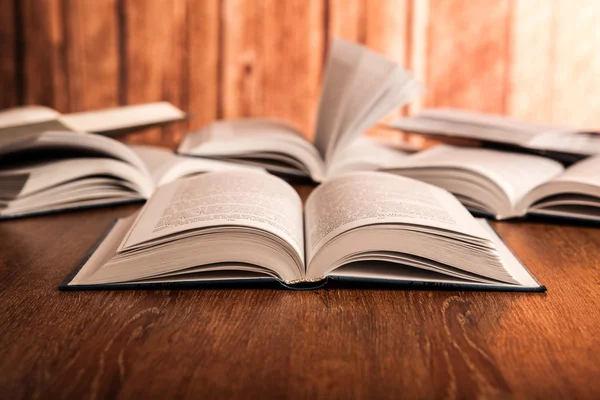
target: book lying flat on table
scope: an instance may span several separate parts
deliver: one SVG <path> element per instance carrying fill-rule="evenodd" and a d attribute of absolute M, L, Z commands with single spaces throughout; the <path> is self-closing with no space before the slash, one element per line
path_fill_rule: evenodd
<path fill-rule="evenodd" d="M 304 207 L 296 191 L 283 180 L 265 172 L 239 171 L 214 172 L 178 180 L 159 187 L 143 208 L 137 213 L 116 223 L 93 252 L 60 288 L 68 289 L 150 288 L 166 284 L 197 284 L 213 282 L 236 282 L 277 281 L 289 286 L 299 285 L 316 287 L 331 279 L 443 285 L 484 290 L 540 291 L 545 290 L 508 249 L 485 220 L 476 219 L 447 191 L 412 179 L 376 172 L 351 173 L 329 180 L 315 189 L 308 198 Z"/>
<path fill-rule="evenodd" d="M 168 150 L 146 146 L 128 146 L 115 140 L 98 135 L 66 131 L 57 131 L 25 136 L 0 145 L 0 218 L 16 217 L 78 208 L 121 203 L 148 199 L 155 187 L 180 177 L 214 170 L 251 168 L 217 161 L 181 157 Z"/>
<path fill-rule="evenodd" d="M 566 169 L 558 162 L 541 156 L 508 152 L 488 149 L 441 145 L 407 157 L 398 157 L 379 169 L 420 180 L 443 188 L 453 193 L 469 209 L 502 219 L 520 217 L 530 214 L 600 222 L 600 156 L 590 157 L 573 165 Z"/>
<path fill-rule="evenodd" d="M 537 153 L 566 162 L 574 162 L 595 154 L 600 154 L 600 132 L 587 132 L 571 128 L 553 125 L 527 122 L 503 116 L 449 108 L 438 108 L 436 109 L 425 109 L 412 116 L 400 119 L 394 122 L 391 127 L 402 131 L 422 134 L 433 135 L 442 140 L 447 137 L 477 140 L 489 144 L 498 144 L 529 152 Z"/>
<path fill-rule="evenodd" d="M 57 111 L 47 107 L 39 106 L 29 106 L 13 108 L 0 111 L 0 144 L 27 135 L 51 131 L 63 130 L 96 133 L 110 135 L 136 128 L 177 121 L 187 118 L 186 114 L 168 102 L 156 102 L 136 105 L 132 105 L 67 114 L 61 114 Z"/>
<path fill-rule="evenodd" d="M 254 164 L 267 168 L 270 172 L 308 177 L 319 183 L 342 172 L 352 171 L 355 163 L 345 158 L 345 151 L 355 140 L 387 114 L 414 99 L 422 90 L 421 86 L 408 71 L 390 60 L 359 45 L 336 39 L 332 43 L 328 58 L 324 82 L 319 104 L 314 143 L 310 143 L 300 131 L 280 121 L 265 119 L 247 119 L 215 122 L 185 137 L 177 151 L 181 154 Z M 373 140 L 363 140 L 360 146 L 361 153 L 372 158 L 377 158 L 378 153 L 387 151 L 382 146 Z"/>

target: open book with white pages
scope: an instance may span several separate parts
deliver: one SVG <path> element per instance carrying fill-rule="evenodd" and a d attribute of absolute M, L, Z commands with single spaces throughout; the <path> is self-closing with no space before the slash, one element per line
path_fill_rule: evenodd
<path fill-rule="evenodd" d="M 392 160 L 383 165 L 378 169 L 420 180 L 443 188 L 453 193 L 468 209 L 500 219 L 516 218 L 531 215 L 596 222 L 600 222 L 600 156 L 589 157 L 567 168 L 558 162 L 544 157 L 489 149 L 441 145 L 413 155 Z"/>
<path fill-rule="evenodd" d="M 277 281 L 288 287 L 318 287 L 329 279 L 354 280 L 485 290 L 540 291 L 545 290 L 510 251 L 485 220 L 476 219 L 447 191 L 419 181 L 380 172 L 364 172 L 352 173 L 328 180 L 311 193 L 304 206 L 297 192 L 286 182 L 266 172 L 239 170 L 215 172 L 182 179 L 160 186 L 140 211 L 116 222 L 97 246 L 60 288 L 66 290 L 136 288 L 145 288 L 225 282 L 232 283 Z"/>
<path fill-rule="evenodd" d="M 115 140 L 98 135 L 66 131 L 52 131 L 31 135 L 27 135 L 0 145 L 0 218 L 10 218 L 97 206 L 145 200 L 153 193 L 155 187 L 179 178 L 209 171 L 235 169 L 257 169 L 252 167 L 230 164 L 214 160 L 194 159 L 178 156 L 169 150 L 148 146 L 128 146 Z"/>
<path fill-rule="evenodd" d="M 33 135 L 48 131 L 71 131 L 95 133 L 106 135 L 113 135 L 121 132 L 153 125 L 168 123 L 186 119 L 188 115 L 173 105 L 167 102 L 154 102 L 150 103 L 131 105 L 66 114 L 62 114 L 55 110 L 48 107 L 31 105 L 0 110 L 0 144 L 29 135 Z"/>
<path fill-rule="evenodd" d="M 407 70 L 384 57 L 360 45 L 335 38 L 329 52 L 324 81 L 319 104 L 314 143 L 309 142 L 303 133 L 282 121 L 271 119 L 247 119 L 218 121 L 185 136 L 178 149 L 179 154 L 225 160 L 262 166 L 275 173 L 309 177 L 314 181 L 321 182 L 340 173 L 358 169 L 355 163 L 345 157 L 349 154 L 345 151 L 358 138 L 386 115 L 411 101 L 422 92 L 423 88 Z M 374 140 L 363 139 L 360 144 L 360 153 L 366 157 L 377 158 L 383 146 Z"/>
<path fill-rule="evenodd" d="M 537 153 L 566 162 L 573 162 L 592 155 L 600 155 L 600 132 L 594 132 L 568 127 L 524 121 L 504 116 L 450 108 L 433 108 L 421 110 L 414 115 L 400 119 L 391 124 L 391 127 L 407 132 L 433 135 L 441 139 L 447 137 L 478 140 L 490 144 L 499 144 L 524 151 Z"/>

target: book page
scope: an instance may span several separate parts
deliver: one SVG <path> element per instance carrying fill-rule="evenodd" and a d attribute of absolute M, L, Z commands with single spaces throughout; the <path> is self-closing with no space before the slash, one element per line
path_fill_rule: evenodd
<path fill-rule="evenodd" d="M 16 107 L 0 111 L 0 129 L 10 127 L 33 124 L 55 120 L 60 116 L 59 112 L 50 108 L 41 106 L 31 106 Z"/>
<path fill-rule="evenodd" d="M 487 235 L 463 206 L 448 191 L 414 180 L 378 172 L 361 172 L 345 175 L 322 184 L 308 198 L 305 210 L 306 248 L 308 265 L 322 246 L 334 237 L 354 228 L 374 224 L 403 223 L 438 228 L 473 236 L 487 238 Z"/>
<path fill-rule="evenodd" d="M 551 179 L 563 171 L 562 165 L 555 161 L 539 156 L 507 152 L 478 148 L 458 147 L 446 145 L 441 145 L 431 149 L 411 156 L 407 158 L 402 168 L 410 170 L 416 168 L 434 168 L 451 170 L 458 168 L 469 170 L 488 178 L 501 188 L 513 206 L 531 190 L 538 185 Z"/>
<path fill-rule="evenodd" d="M 328 178 L 332 178 L 348 172 L 361 171 L 369 171 L 380 170 L 393 167 L 400 165 L 409 155 L 409 153 L 401 150 L 392 148 L 371 137 L 364 136 L 356 139 L 353 143 L 337 152 L 328 167 L 327 172 Z"/>
<path fill-rule="evenodd" d="M 224 171 L 210 173 L 176 181 L 158 188 L 141 212 L 134 226 L 122 243 L 119 250 L 128 249 L 155 239 L 189 230 L 232 225 L 260 229 L 278 236 L 292 246 L 304 261 L 302 202 L 300 198 L 292 187 L 279 178 L 261 172 L 249 171 Z"/>
<path fill-rule="evenodd" d="M 167 184 L 183 177 L 187 177 L 203 173 L 215 171 L 239 170 L 246 171 L 264 171 L 263 168 L 238 164 L 215 160 L 180 156 L 165 148 L 155 146 L 141 145 L 130 145 L 131 149 L 139 155 L 146 165 L 156 186 Z"/>
<path fill-rule="evenodd" d="M 389 74 L 379 76 L 380 82 L 380 90 L 375 93 L 372 89 L 370 93 L 375 95 L 370 98 L 365 94 L 366 90 L 360 87 L 354 88 L 352 97 L 357 100 L 360 108 L 355 110 L 346 110 L 345 122 L 331 149 L 332 156 L 341 151 L 366 131 L 392 111 L 401 107 L 415 98 L 423 92 L 423 87 L 414 77 L 411 73 L 398 65 L 394 65 Z M 372 57 L 369 61 L 375 65 L 377 58 Z M 379 60 L 379 64 L 384 64 L 383 60 Z M 367 75 L 374 75 L 370 71 Z M 360 79 L 361 83 L 367 79 Z"/>
<path fill-rule="evenodd" d="M 523 146 L 540 132 L 521 126 L 497 123 L 501 117 L 497 116 L 492 118 L 476 113 L 450 109 L 426 109 L 412 116 L 401 118 L 392 123 L 391 127 L 407 132 L 438 135 L 479 140 Z"/>
<path fill-rule="evenodd" d="M 596 135 L 592 135 L 584 133 L 570 132 L 561 132 L 557 133 L 546 133 L 537 135 L 529 140 L 526 144 L 528 148 L 587 155 L 593 155 L 600 154 L 600 138 Z"/>
<path fill-rule="evenodd" d="M 347 97 L 349 89 L 356 74 L 356 67 L 362 56 L 363 48 L 359 45 L 335 38 L 332 42 L 329 50 L 325 72 L 324 84 L 321 93 L 319 102 L 314 144 L 324 161 L 325 161 L 328 150 L 335 139 L 335 133 L 341 122 L 344 101 Z"/>
<path fill-rule="evenodd" d="M 290 125 L 274 119 L 243 119 L 239 120 L 225 120 L 212 123 L 186 136 L 178 148 L 179 154 L 216 158 L 226 158 L 239 162 L 251 160 L 266 168 L 270 166 L 269 162 L 280 162 L 296 171 L 300 171 L 318 181 L 322 180 L 324 176 L 324 165 L 318 152 L 312 144 L 302 136 L 301 132 Z"/>
<path fill-rule="evenodd" d="M 31 123 L 16 126 L 12 126 L 4 128 L 0 128 L 0 147 L 10 144 L 11 142 L 15 142 L 27 138 L 36 136 L 48 131 L 69 131 L 72 129 L 64 124 L 60 121 L 55 119 L 41 122 Z"/>
<path fill-rule="evenodd" d="M 561 174 L 554 178 L 553 181 L 563 181 L 580 183 L 598 187 L 600 190 L 600 155 L 598 156 L 591 157 L 579 162 L 568 168 Z"/>
<path fill-rule="evenodd" d="M 173 105 L 167 102 L 156 102 L 143 104 L 132 105 L 89 111 L 61 115 L 60 120 L 67 125 L 78 131 L 102 133 L 155 124 L 179 120 L 186 117 L 185 113 Z"/>
<path fill-rule="evenodd" d="M 392 110 L 401 106 L 413 98 L 420 92 L 419 85 L 412 85 L 417 82 L 410 73 L 395 63 L 363 46 L 336 38 L 332 44 L 329 53 L 324 84 L 319 105 L 315 137 L 315 146 L 325 161 L 329 163 L 336 152 L 348 145 L 367 129 Z"/>

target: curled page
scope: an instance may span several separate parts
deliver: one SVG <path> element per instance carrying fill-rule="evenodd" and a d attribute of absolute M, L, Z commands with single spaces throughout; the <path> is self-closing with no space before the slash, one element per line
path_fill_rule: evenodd
<path fill-rule="evenodd" d="M 421 92 L 422 88 L 411 74 L 399 65 L 361 45 L 335 38 L 331 46 L 327 63 L 324 83 L 319 106 L 315 139 L 315 145 L 324 160 L 328 162 L 336 151 L 347 145 L 391 111 L 404 105 Z"/>

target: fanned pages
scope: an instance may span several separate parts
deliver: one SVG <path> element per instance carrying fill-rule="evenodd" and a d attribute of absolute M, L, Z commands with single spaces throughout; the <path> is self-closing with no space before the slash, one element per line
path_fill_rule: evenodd
<path fill-rule="evenodd" d="M 212 160 L 191 159 L 178 156 L 167 150 L 145 146 L 134 146 L 133 150 L 124 144 L 103 136 L 67 131 L 52 131 L 39 134 L 23 136 L 0 145 L 0 218 L 14 217 L 88 207 L 144 200 L 152 194 L 156 186 L 187 176 L 214 170 L 247 169 L 251 167 L 232 165 Z"/>
<path fill-rule="evenodd" d="M 323 88 L 320 99 L 314 144 L 307 141 L 298 130 L 279 121 L 267 119 L 251 119 L 218 121 L 185 136 L 177 152 L 187 155 L 220 159 L 262 166 L 275 173 L 309 177 L 315 181 L 320 182 L 333 176 L 333 164 L 336 160 L 335 173 L 339 175 L 341 166 L 347 164 L 341 159 L 345 150 L 367 130 L 387 114 L 412 100 L 421 93 L 422 87 L 407 70 L 360 45 L 337 39 L 332 42 L 327 62 Z"/>
<path fill-rule="evenodd" d="M 591 155 L 600 154 L 600 132 L 587 132 L 571 128 L 553 125 L 521 121 L 507 117 L 456 109 L 440 108 L 438 109 L 425 109 L 414 115 L 394 122 L 391 127 L 408 132 L 435 135 L 439 137 L 455 137 L 505 145 L 531 152 L 536 152 L 562 161 L 571 162 L 576 161 Z"/>
<path fill-rule="evenodd" d="M 231 170 L 211 173 L 179 180 L 161 186 L 138 214 L 119 221 L 71 281 L 63 289 L 106 288 L 127 286 L 147 287 L 157 283 L 193 283 L 254 279 L 277 280 L 289 285 L 324 281 L 328 276 L 337 279 L 351 278 L 377 281 L 442 283 L 482 289 L 527 290 L 539 291 L 543 289 L 486 225 L 472 217 L 452 195 L 441 189 L 418 181 L 379 172 L 366 172 L 347 174 L 324 183 L 311 194 L 304 208 L 295 190 L 281 179 L 256 171 Z"/>
<path fill-rule="evenodd" d="M 521 217 L 531 213 L 594 221 L 600 221 L 600 156 L 592 157 L 578 163 L 565 170 L 560 163 L 541 156 L 506 152 L 489 149 L 459 147 L 446 145 L 441 145 L 431 149 L 405 158 L 394 165 L 389 164 L 386 171 L 413 178 L 444 188 L 456 195 L 469 209 L 491 215 L 498 219 Z"/>

